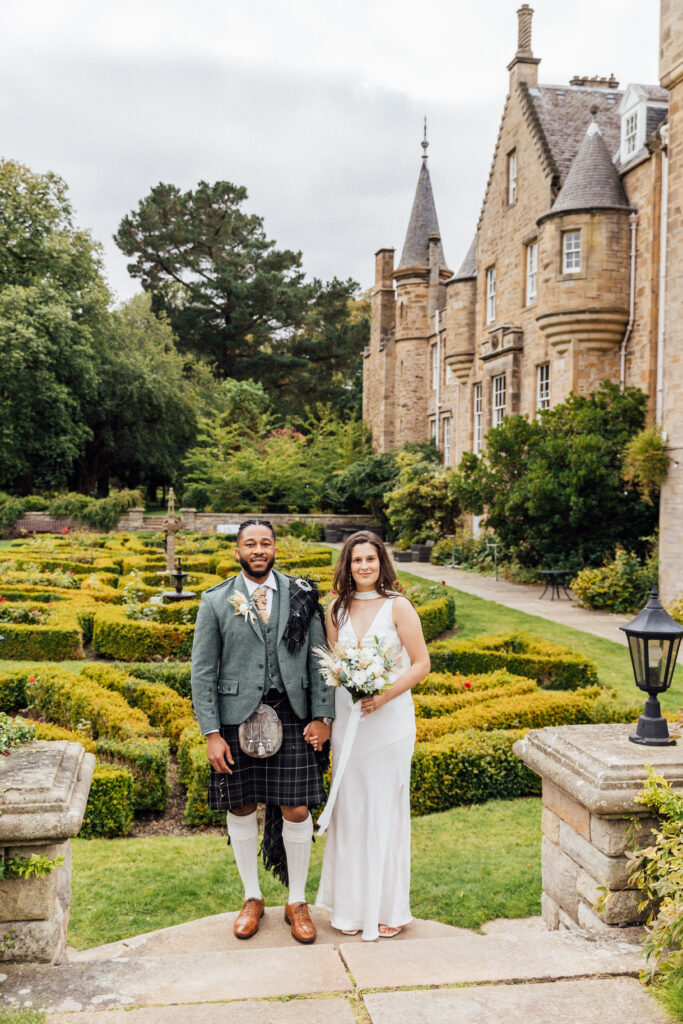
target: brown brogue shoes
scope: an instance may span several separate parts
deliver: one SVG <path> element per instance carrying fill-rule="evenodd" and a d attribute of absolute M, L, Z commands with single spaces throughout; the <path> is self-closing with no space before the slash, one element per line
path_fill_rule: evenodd
<path fill-rule="evenodd" d="M 285 921 L 291 926 L 291 934 L 298 941 L 306 944 L 314 942 L 316 937 L 316 929 L 311 919 L 307 903 L 301 902 L 294 904 L 286 904 L 284 914 Z"/>
<path fill-rule="evenodd" d="M 264 915 L 264 899 L 250 898 L 244 902 L 241 910 L 234 922 L 234 933 L 237 938 L 242 939 L 247 939 L 254 935 L 258 930 L 261 917 Z"/>

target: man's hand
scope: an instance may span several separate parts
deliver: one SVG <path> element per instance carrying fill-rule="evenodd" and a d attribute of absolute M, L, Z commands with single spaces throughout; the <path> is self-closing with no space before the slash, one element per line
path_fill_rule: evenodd
<path fill-rule="evenodd" d="M 233 774 L 230 765 L 234 765 L 234 762 L 229 745 L 222 737 L 218 731 L 207 735 L 207 756 L 210 763 L 214 770 L 220 773 Z"/>
<path fill-rule="evenodd" d="M 320 721 L 312 721 L 305 726 L 303 733 L 305 741 L 312 745 L 315 750 L 320 750 L 326 741 L 330 738 L 331 727 Z"/>

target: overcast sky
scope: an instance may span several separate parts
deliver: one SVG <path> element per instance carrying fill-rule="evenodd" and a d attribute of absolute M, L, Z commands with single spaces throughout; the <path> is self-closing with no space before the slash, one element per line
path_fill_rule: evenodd
<path fill-rule="evenodd" d="M 264 217 L 266 234 L 281 246 L 301 250 L 307 273 L 323 278 L 352 276 L 366 288 L 373 282 L 373 253 L 382 246 L 402 247 L 420 164 L 422 117 L 428 115 L 430 168 L 446 257 L 452 269 L 458 268 L 474 232 L 508 81 L 506 66 L 516 51 L 518 0 L 424 0 L 420 6 L 412 0 L 165 0 L 119 0 L 105 5 L 93 0 L 4 0 L 0 22 L 0 153 L 39 172 L 56 171 L 68 184 L 77 222 L 103 244 L 110 285 L 121 300 L 138 290 L 111 238 L 121 218 L 160 180 L 190 189 L 199 180 L 229 180 L 248 188 L 248 210 Z M 542 84 L 567 83 L 572 75 L 615 74 L 621 84 L 658 82 L 658 0 L 539 0 L 534 5 L 533 44 Z"/>

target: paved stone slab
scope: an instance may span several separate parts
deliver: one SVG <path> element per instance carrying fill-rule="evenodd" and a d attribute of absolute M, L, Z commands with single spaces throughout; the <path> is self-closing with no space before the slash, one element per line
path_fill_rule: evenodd
<path fill-rule="evenodd" d="M 125 1011 L 121 1010 L 47 1015 L 46 1024 L 309 1024 L 354 1024 L 354 1014 L 348 1001 L 344 998 L 295 1000 L 285 1003 L 273 1001 L 253 1000 L 246 1002 L 153 1007 Z"/>
<path fill-rule="evenodd" d="M 69 961 L 73 963 L 112 958 L 119 955 L 156 956 L 197 952 L 238 951 L 242 952 L 246 949 L 297 948 L 297 944 L 284 920 L 284 908 L 271 907 L 266 910 L 257 934 L 247 941 L 236 939 L 233 932 L 233 923 L 237 912 L 215 915 L 82 951 L 69 950 Z M 456 928 L 434 921 L 415 919 L 396 940 L 446 937 L 471 934 L 468 930 Z M 338 947 L 341 942 L 362 941 L 360 934 L 356 937 L 344 936 L 329 924 L 329 911 L 312 906 L 311 914 L 318 932 L 316 946 L 327 945 Z"/>
<path fill-rule="evenodd" d="M 593 1024 L 622 1024 L 636 1021 L 640 1024 L 664 1024 L 670 1019 L 637 980 L 624 978 L 517 985 L 501 985 L 443 990 L 369 994 L 363 997 L 373 1024 L 484 1024 L 497 1024 L 500 1020 L 510 1024 Z"/>
<path fill-rule="evenodd" d="M 8 965 L 2 969 L 7 978 L 0 983 L 0 1005 L 23 1005 L 28 1002 L 37 1008 L 60 1012 L 212 1001 L 349 991 L 352 985 L 339 956 L 331 945 L 317 945 L 310 947 L 299 946 L 287 949 L 263 949 L 153 957 L 123 957 L 50 968 L 31 965 Z"/>
<path fill-rule="evenodd" d="M 468 938 L 429 939 L 392 944 L 392 940 L 341 946 L 340 951 L 359 988 L 392 988 L 396 987 L 532 980 L 546 980 L 597 975 L 635 975 L 644 963 L 640 949 L 628 943 L 589 940 L 580 934 L 565 932 L 525 932 L 479 936 L 471 932 Z"/>

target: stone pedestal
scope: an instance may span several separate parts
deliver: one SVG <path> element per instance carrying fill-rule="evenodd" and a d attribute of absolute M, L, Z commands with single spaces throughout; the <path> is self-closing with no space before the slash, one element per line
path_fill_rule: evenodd
<path fill-rule="evenodd" d="M 196 521 L 197 509 L 190 507 L 180 508 L 179 513 L 181 524 L 181 529 L 194 532 L 196 529 Z"/>
<path fill-rule="evenodd" d="M 607 724 L 554 727 L 531 731 L 512 748 L 526 765 L 543 777 L 542 842 L 542 914 L 549 929 L 576 928 L 624 939 L 628 933 L 639 937 L 645 915 L 637 910 L 641 894 L 629 888 L 627 851 L 634 817 L 636 842 L 645 841 L 654 823 L 651 810 L 634 801 L 647 775 L 646 764 L 665 777 L 676 790 L 683 791 L 683 743 L 667 747 L 645 747 L 631 743 L 628 738 L 632 725 Z M 604 885 L 610 892 L 609 903 L 600 914 L 593 908 Z"/>
<path fill-rule="evenodd" d="M 40 878 L 0 878 L 0 961 L 33 961 L 56 963 L 64 961 L 71 894 L 71 848 L 69 839 L 79 832 L 85 810 L 95 763 L 94 755 L 86 753 L 79 743 L 35 741 L 29 745 L 12 750 L 9 756 L 0 758 L 0 850 L 4 857 L 40 855 L 51 858 L 64 857 L 64 863 L 47 876 Z"/>

